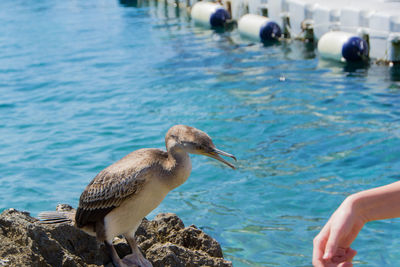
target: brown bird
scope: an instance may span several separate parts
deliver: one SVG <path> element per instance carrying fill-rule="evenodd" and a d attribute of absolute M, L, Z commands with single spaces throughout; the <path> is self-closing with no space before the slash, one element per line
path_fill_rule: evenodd
<path fill-rule="evenodd" d="M 235 169 L 234 165 L 223 159 L 220 155 L 236 159 L 233 155 L 217 149 L 208 135 L 202 131 L 195 128 L 183 125 L 175 125 L 169 129 L 165 137 L 166 151 L 153 148 L 139 149 L 129 154 L 100 172 L 89 184 L 80 196 L 79 206 L 76 211 L 68 212 L 43 212 L 38 215 L 43 223 L 59 223 L 68 221 L 73 222 L 76 227 L 91 235 L 96 236 L 99 241 L 104 242 L 116 267 L 131 266 L 149 267 L 153 265 L 142 255 L 135 241 L 135 233 L 143 218 L 158 206 L 170 191 L 184 183 L 189 177 L 191 170 L 191 162 L 188 153 L 202 155 L 214 158 Z M 122 234 L 131 246 L 132 254 L 128 255 L 121 260 L 112 244 L 113 238 Z"/>

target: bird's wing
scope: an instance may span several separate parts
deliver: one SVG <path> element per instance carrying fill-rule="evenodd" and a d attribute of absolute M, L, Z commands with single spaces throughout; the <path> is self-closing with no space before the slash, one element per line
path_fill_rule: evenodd
<path fill-rule="evenodd" d="M 148 179 L 151 171 L 158 163 L 153 155 L 154 153 L 163 155 L 164 152 L 160 150 L 139 150 L 134 152 L 100 172 L 85 189 L 81 195 L 79 205 L 76 214 L 75 220 L 78 227 L 82 227 L 88 224 L 93 223 L 104 218 L 111 210 L 118 206 L 126 199 L 141 190 Z"/>

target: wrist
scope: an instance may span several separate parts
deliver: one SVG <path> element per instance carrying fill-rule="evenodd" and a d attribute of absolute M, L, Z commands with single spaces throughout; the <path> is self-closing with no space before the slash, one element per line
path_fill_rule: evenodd
<path fill-rule="evenodd" d="M 364 224 L 370 221 L 371 221 L 370 217 L 368 213 L 368 205 L 366 205 L 365 197 L 363 196 L 362 192 L 358 192 L 349 196 L 345 199 L 344 203 L 348 208 L 351 213 L 359 220 Z"/>

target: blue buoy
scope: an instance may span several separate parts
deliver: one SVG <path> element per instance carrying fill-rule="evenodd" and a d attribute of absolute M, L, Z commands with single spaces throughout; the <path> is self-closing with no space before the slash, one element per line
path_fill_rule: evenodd
<path fill-rule="evenodd" d="M 281 28 L 278 24 L 267 17 L 254 14 L 247 14 L 242 16 L 238 22 L 238 30 L 241 35 L 246 38 L 256 41 L 260 41 L 265 43 L 274 41 L 278 41 L 282 34 Z"/>
<path fill-rule="evenodd" d="M 217 3 L 210 2 L 204 1 L 200 1 L 193 5 L 191 12 L 191 16 L 195 23 L 202 25 L 207 27 L 218 28 L 224 27 L 226 22 L 230 19 L 230 14 L 224 8 L 221 4 Z"/>
<path fill-rule="evenodd" d="M 318 42 L 318 50 L 319 54 L 322 58 L 335 60 L 343 62 L 367 61 L 369 56 L 369 47 L 367 42 L 358 36 L 353 33 L 346 32 L 340 31 L 333 31 L 323 34 Z"/>
<path fill-rule="evenodd" d="M 369 52 L 369 48 L 367 42 L 361 38 L 356 36 L 349 38 L 349 40 L 345 43 L 344 44 L 342 50 L 342 55 L 346 60 L 347 61 L 359 61 L 364 60 L 368 58 Z"/>
<path fill-rule="evenodd" d="M 218 8 L 210 17 L 210 23 L 212 27 L 222 27 L 224 26 L 226 21 L 230 19 L 230 15 L 229 14 L 225 9 L 221 8 Z"/>
<path fill-rule="evenodd" d="M 261 27 L 260 30 L 259 34 L 261 41 L 265 42 L 278 40 L 281 36 L 282 34 L 281 29 L 278 24 L 272 21 L 270 21 Z"/>

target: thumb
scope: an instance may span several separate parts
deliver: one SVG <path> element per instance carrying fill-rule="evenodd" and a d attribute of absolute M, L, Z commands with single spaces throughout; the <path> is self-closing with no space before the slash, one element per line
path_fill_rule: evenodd
<path fill-rule="evenodd" d="M 335 254 L 337 250 L 338 246 L 339 237 L 336 231 L 331 230 L 328 240 L 325 247 L 325 252 L 323 258 L 324 260 L 328 260 L 332 258 Z"/>

